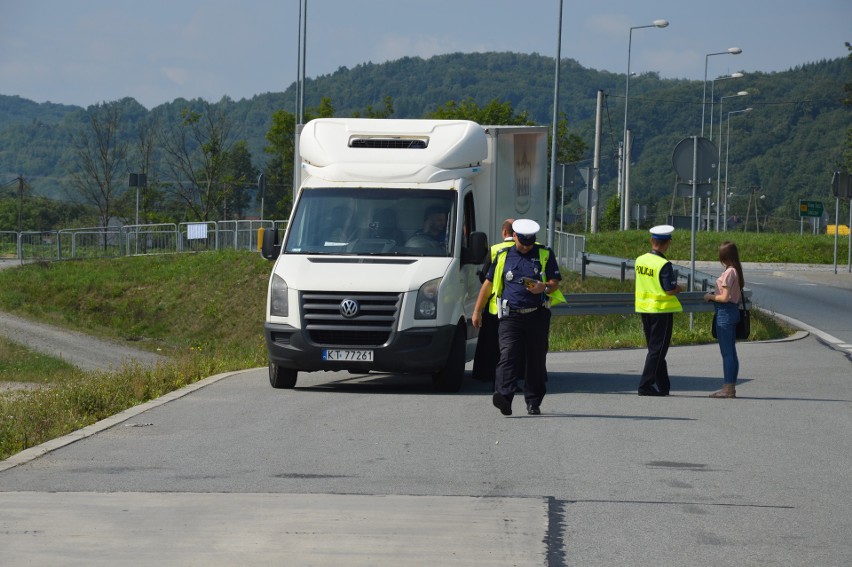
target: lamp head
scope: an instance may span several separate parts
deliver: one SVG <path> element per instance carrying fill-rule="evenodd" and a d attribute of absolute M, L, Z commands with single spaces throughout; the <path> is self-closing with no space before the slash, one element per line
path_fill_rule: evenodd
<path fill-rule="evenodd" d="M 659 28 L 663 28 L 667 27 L 669 24 L 668 20 L 662 19 L 657 19 L 652 22 L 654 26 Z"/>
<path fill-rule="evenodd" d="M 740 91 L 736 93 L 736 96 L 746 96 L 750 93 L 747 91 Z"/>
<path fill-rule="evenodd" d="M 738 47 L 732 47 L 727 49 L 727 52 L 734 55 L 742 53 L 742 49 Z"/>
<path fill-rule="evenodd" d="M 741 78 L 745 75 L 741 72 L 735 72 L 730 75 L 730 78 Z"/>

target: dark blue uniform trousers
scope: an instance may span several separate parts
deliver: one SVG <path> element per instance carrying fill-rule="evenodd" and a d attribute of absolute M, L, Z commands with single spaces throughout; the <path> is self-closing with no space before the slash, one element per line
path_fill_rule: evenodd
<path fill-rule="evenodd" d="M 546 392 L 546 360 L 551 313 L 549 309 L 542 307 L 530 313 L 522 314 L 510 314 L 500 319 L 498 328 L 500 356 L 496 371 L 495 390 L 511 402 L 517 389 L 518 379 L 524 379 L 524 397 L 527 405 L 540 406 Z"/>
<path fill-rule="evenodd" d="M 482 325 L 479 330 L 477 344 L 475 352 L 472 374 L 474 380 L 493 383 L 495 379 L 496 367 L 500 357 L 494 355 L 499 352 L 498 323 L 498 316 L 490 313 L 486 310 L 482 316 Z"/>
<path fill-rule="evenodd" d="M 652 390 L 655 383 L 658 391 L 664 394 L 668 394 L 670 389 L 670 383 L 666 360 L 666 356 L 671 342 L 673 327 L 673 313 L 657 313 L 653 314 L 641 313 L 644 334 L 646 339 L 648 349 L 643 370 L 638 389 L 640 392 Z"/>

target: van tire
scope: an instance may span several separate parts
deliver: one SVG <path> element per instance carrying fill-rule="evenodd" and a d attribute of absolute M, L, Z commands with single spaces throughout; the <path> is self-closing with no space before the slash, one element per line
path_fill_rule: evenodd
<path fill-rule="evenodd" d="M 297 377 L 298 371 L 294 369 L 290 369 L 279 366 L 269 362 L 269 380 L 272 387 L 276 389 L 293 389 L 297 381 Z"/>
<path fill-rule="evenodd" d="M 460 326 L 456 331 L 450 348 L 450 352 L 445 367 L 441 370 L 432 374 L 434 388 L 438 391 L 450 393 L 458 392 L 461 388 L 465 372 L 465 356 L 466 338 L 463 330 Z"/>

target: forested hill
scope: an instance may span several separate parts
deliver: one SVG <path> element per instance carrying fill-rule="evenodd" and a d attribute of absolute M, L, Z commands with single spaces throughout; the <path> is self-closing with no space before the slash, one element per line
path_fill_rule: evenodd
<path fill-rule="evenodd" d="M 852 62 L 845 56 L 774 73 L 747 73 L 743 78 L 708 82 L 704 136 L 718 143 L 722 116 L 722 163 L 729 156 L 730 187 L 762 187 L 762 206 L 795 219 L 797 199 L 828 197 L 832 171 L 841 168 L 852 108 L 844 105 L 844 85 L 852 83 Z M 483 106 L 493 100 L 510 103 L 516 113 L 526 112 L 534 123 L 549 124 L 552 117 L 554 59 L 535 54 L 494 53 L 454 54 L 425 59 L 408 57 L 383 64 L 367 63 L 306 80 L 305 106 L 316 109 L 322 96 L 330 100 L 336 116 L 349 116 L 384 107 L 387 96 L 392 102 L 394 118 L 418 118 L 451 100 L 471 99 Z M 630 78 L 629 124 L 633 133 L 632 202 L 669 207 L 675 175 L 672 166 L 672 150 L 681 139 L 701 133 L 703 82 L 662 79 L 652 72 Z M 23 175 L 36 195 L 63 196 L 75 156 L 69 140 L 84 122 L 83 108 L 53 103 L 38 104 L 16 96 L 0 95 L 0 183 Z M 615 193 L 615 157 L 622 134 L 624 110 L 624 75 L 585 68 L 566 58 L 560 72 L 560 110 L 566 114 L 570 130 L 583 138 L 591 154 L 594 137 L 594 120 L 597 91 L 604 91 L 602 201 Z M 211 101 L 234 119 L 234 136 L 245 141 L 254 166 L 263 171 L 271 157 L 263 151 L 274 110 L 294 111 L 295 85 L 283 92 L 260 94 L 250 99 Z M 148 110 L 129 97 L 123 103 L 126 132 L 150 115 L 177 117 L 183 108 L 197 109 L 199 101 L 177 100 Z M 0 199 L 15 188 L 5 184 L 0 191 Z M 747 108 L 753 111 L 728 117 L 728 112 Z M 743 89 L 750 93 L 744 97 L 730 96 Z M 709 106 L 712 83 L 715 105 Z"/>

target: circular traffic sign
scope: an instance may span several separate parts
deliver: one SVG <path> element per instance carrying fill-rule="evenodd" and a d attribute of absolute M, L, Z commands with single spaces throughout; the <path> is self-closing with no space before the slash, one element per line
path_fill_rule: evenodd
<path fill-rule="evenodd" d="M 716 169 L 718 165 L 718 151 L 712 141 L 702 137 L 690 137 L 682 140 L 675 147 L 672 158 L 673 166 L 679 177 L 687 181 L 710 182 L 716 175 Z M 697 179 L 693 180 L 694 162 L 696 139 L 697 141 L 697 168 L 696 175 Z"/>

